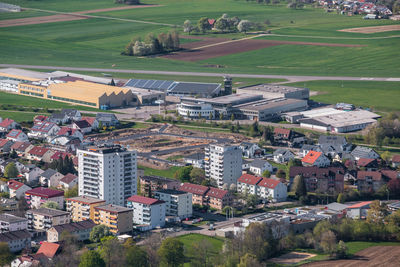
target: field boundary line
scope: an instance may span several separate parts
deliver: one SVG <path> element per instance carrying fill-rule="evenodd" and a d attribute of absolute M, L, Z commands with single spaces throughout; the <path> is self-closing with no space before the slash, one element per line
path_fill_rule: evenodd
<path fill-rule="evenodd" d="M 320 36 L 312 36 L 294 35 L 275 34 L 267 34 L 264 36 L 276 36 L 281 37 L 300 38 L 306 38 L 325 39 L 344 39 L 353 40 L 363 40 L 378 39 L 382 39 L 399 38 L 400 36 L 400 35 L 395 35 L 380 37 L 338 37 Z"/>
<path fill-rule="evenodd" d="M 190 50 L 203 49 L 209 47 L 217 46 L 220 45 L 230 43 L 246 40 L 252 39 L 265 36 L 268 34 L 260 34 L 258 35 L 252 36 L 239 39 L 225 41 L 217 43 L 206 45 L 190 49 Z"/>

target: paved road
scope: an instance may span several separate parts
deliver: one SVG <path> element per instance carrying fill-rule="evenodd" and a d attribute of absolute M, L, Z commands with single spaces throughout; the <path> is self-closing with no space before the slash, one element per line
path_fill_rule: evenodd
<path fill-rule="evenodd" d="M 0 64 L 0 67 L 26 68 L 35 69 L 63 70 L 66 71 L 85 71 L 100 72 L 123 73 L 129 73 L 136 74 L 134 73 L 145 74 L 153 74 L 187 76 L 191 76 L 220 77 L 226 75 L 228 75 L 232 77 L 245 78 L 286 79 L 290 82 L 297 82 L 317 80 L 336 80 L 343 81 L 347 80 L 364 81 L 391 81 L 400 82 L 400 78 L 396 77 L 389 78 L 375 77 L 356 77 L 334 76 L 304 76 L 282 75 L 267 75 L 251 74 L 217 73 L 195 72 L 160 71 L 138 70 L 121 69 L 95 68 L 65 67 L 52 66 L 36 65 L 28 65 L 6 64 Z"/>

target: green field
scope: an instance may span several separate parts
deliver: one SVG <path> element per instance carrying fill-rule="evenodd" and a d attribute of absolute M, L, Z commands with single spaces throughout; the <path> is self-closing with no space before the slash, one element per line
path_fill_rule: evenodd
<path fill-rule="evenodd" d="M 400 243 L 398 242 L 368 242 L 356 241 L 354 242 L 346 242 L 346 246 L 348 247 L 348 253 L 350 254 L 354 254 L 364 249 L 375 246 L 400 246 Z"/>
<path fill-rule="evenodd" d="M 319 95 L 312 96 L 311 99 L 315 101 L 333 104 L 340 102 L 344 102 L 351 103 L 357 106 L 368 107 L 380 111 L 400 111 L 400 84 L 397 82 L 386 82 L 364 81 L 311 81 L 304 83 L 294 83 L 289 85 L 300 86 L 306 86 L 312 91 L 317 91 Z"/>
<path fill-rule="evenodd" d="M 48 114 L 43 113 L 25 112 L 18 112 L 6 111 L 0 110 L 0 117 L 4 119 L 5 118 L 9 118 L 15 120 L 16 122 L 20 122 L 33 121 L 33 117 L 34 117 L 37 115 L 50 115 Z"/>
<path fill-rule="evenodd" d="M 151 57 L 128 57 L 120 54 L 133 36 L 144 36 L 150 32 L 158 33 L 170 30 L 169 26 L 152 25 L 138 22 L 111 20 L 102 18 L 14 27 L 1 28 L 0 39 L 8 41 L 0 43 L 0 63 L 41 65 L 110 68 L 113 64 L 117 68 L 158 70 L 230 73 L 279 74 L 306 75 L 380 76 L 400 77 L 400 62 L 398 58 L 398 48 L 400 44 L 400 37 L 380 39 L 372 39 L 368 37 L 389 37 L 400 32 L 392 32 L 364 34 L 339 32 L 336 30 L 353 27 L 382 25 L 400 23 L 388 20 L 363 20 L 360 15 L 351 17 L 325 13 L 323 9 L 315 9 L 308 6 L 302 10 L 293 10 L 286 8 L 286 2 L 276 5 L 263 5 L 243 0 L 205 0 L 201 1 L 165 0 L 146 0 L 144 4 L 159 4 L 161 7 L 155 7 L 96 13 L 102 16 L 125 19 L 181 25 L 187 18 L 194 22 L 203 17 L 218 18 L 223 13 L 261 23 L 267 19 L 270 20 L 272 33 L 285 36 L 269 36 L 268 39 L 319 42 L 359 44 L 366 46 L 360 47 L 333 47 L 298 45 L 282 45 L 195 62 L 187 62 Z M 74 0 L 44 0 L 40 1 L 18 0 L 6 0 L 20 6 L 70 12 L 119 6 L 112 0 L 88 0 L 84 1 Z M 242 38 L 244 34 L 208 34 L 208 36 Z M 0 19 L 11 18 L 12 14 L 0 15 Z M 219 64 L 224 68 L 214 68 L 208 66 Z M 23 12 L 15 15 L 15 18 L 23 16 Z M 320 37 L 332 37 L 337 39 L 325 39 Z M 368 38 L 358 40 L 347 38 Z M 39 15 L 31 13 L 26 16 Z"/>
<path fill-rule="evenodd" d="M 151 168 L 139 165 L 138 168 L 143 169 L 144 171 L 144 175 L 152 175 L 165 177 L 170 178 L 174 178 L 174 175 L 176 171 L 183 167 L 180 167 L 174 166 L 168 169 L 164 170 L 153 169 Z"/>

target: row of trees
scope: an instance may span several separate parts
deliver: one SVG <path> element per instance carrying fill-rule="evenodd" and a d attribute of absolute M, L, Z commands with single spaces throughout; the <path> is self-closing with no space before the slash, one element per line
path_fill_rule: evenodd
<path fill-rule="evenodd" d="M 122 54 L 133 56 L 142 56 L 166 53 L 179 50 L 180 48 L 180 44 L 179 35 L 177 31 L 171 31 L 167 33 L 160 33 L 157 37 L 152 33 L 148 34 L 143 41 L 140 37 L 136 37 L 132 39 L 130 43 L 126 46 L 125 50 Z"/>
<path fill-rule="evenodd" d="M 377 124 L 371 127 L 368 132 L 364 139 L 367 143 L 379 146 L 385 145 L 386 146 L 394 144 L 396 145 L 400 145 L 400 115 L 397 113 L 391 113 L 387 116 L 379 120 Z"/>
<path fill-rule="evenodd" d="M 55 160 L 50 163 L 49 168 L 56 170 L 60 173 L 64 175 L 68 174 L 69 173 L 73 174 L 77 174 L 77 172 L 74 166 L 72 158 L 65 156 L 64 158 L 60 157 L 59 159 Z"/>

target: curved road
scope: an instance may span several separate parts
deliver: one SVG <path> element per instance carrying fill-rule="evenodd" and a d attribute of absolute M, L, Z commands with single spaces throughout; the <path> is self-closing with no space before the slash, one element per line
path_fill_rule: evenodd
<path fill-rule="evenodd" d="M 290 82 L 299 82 L 317 80 L 336 80 L 343 81 L 347 80 L 362 81 L 391 81 L 400 82 L 400 78 L 396 77 L 389 78 L 377 77 L 361 77 L 331 76 L 313 76 L 279 75 L 271 75 L 249 74 L 238 74 L 197 72 L 189 72 L 167 71 L 134 70 L 125 69 L 105 68 L 92 68 L 70 67 L 49 66 L 37 65 L 29 65 L 7 64 L 0 64 L 0 67 L 39 69 L 59 70 L 70 71 L 79 71 L 100 72 L 123 73 L 129 73 L 136 74 L 134 73 L 145 74 L 152 74 L 169 75 L 192 76 L 219 77 L 227 75 L 233 77 L 245 78 L 286 79 Z"/>

